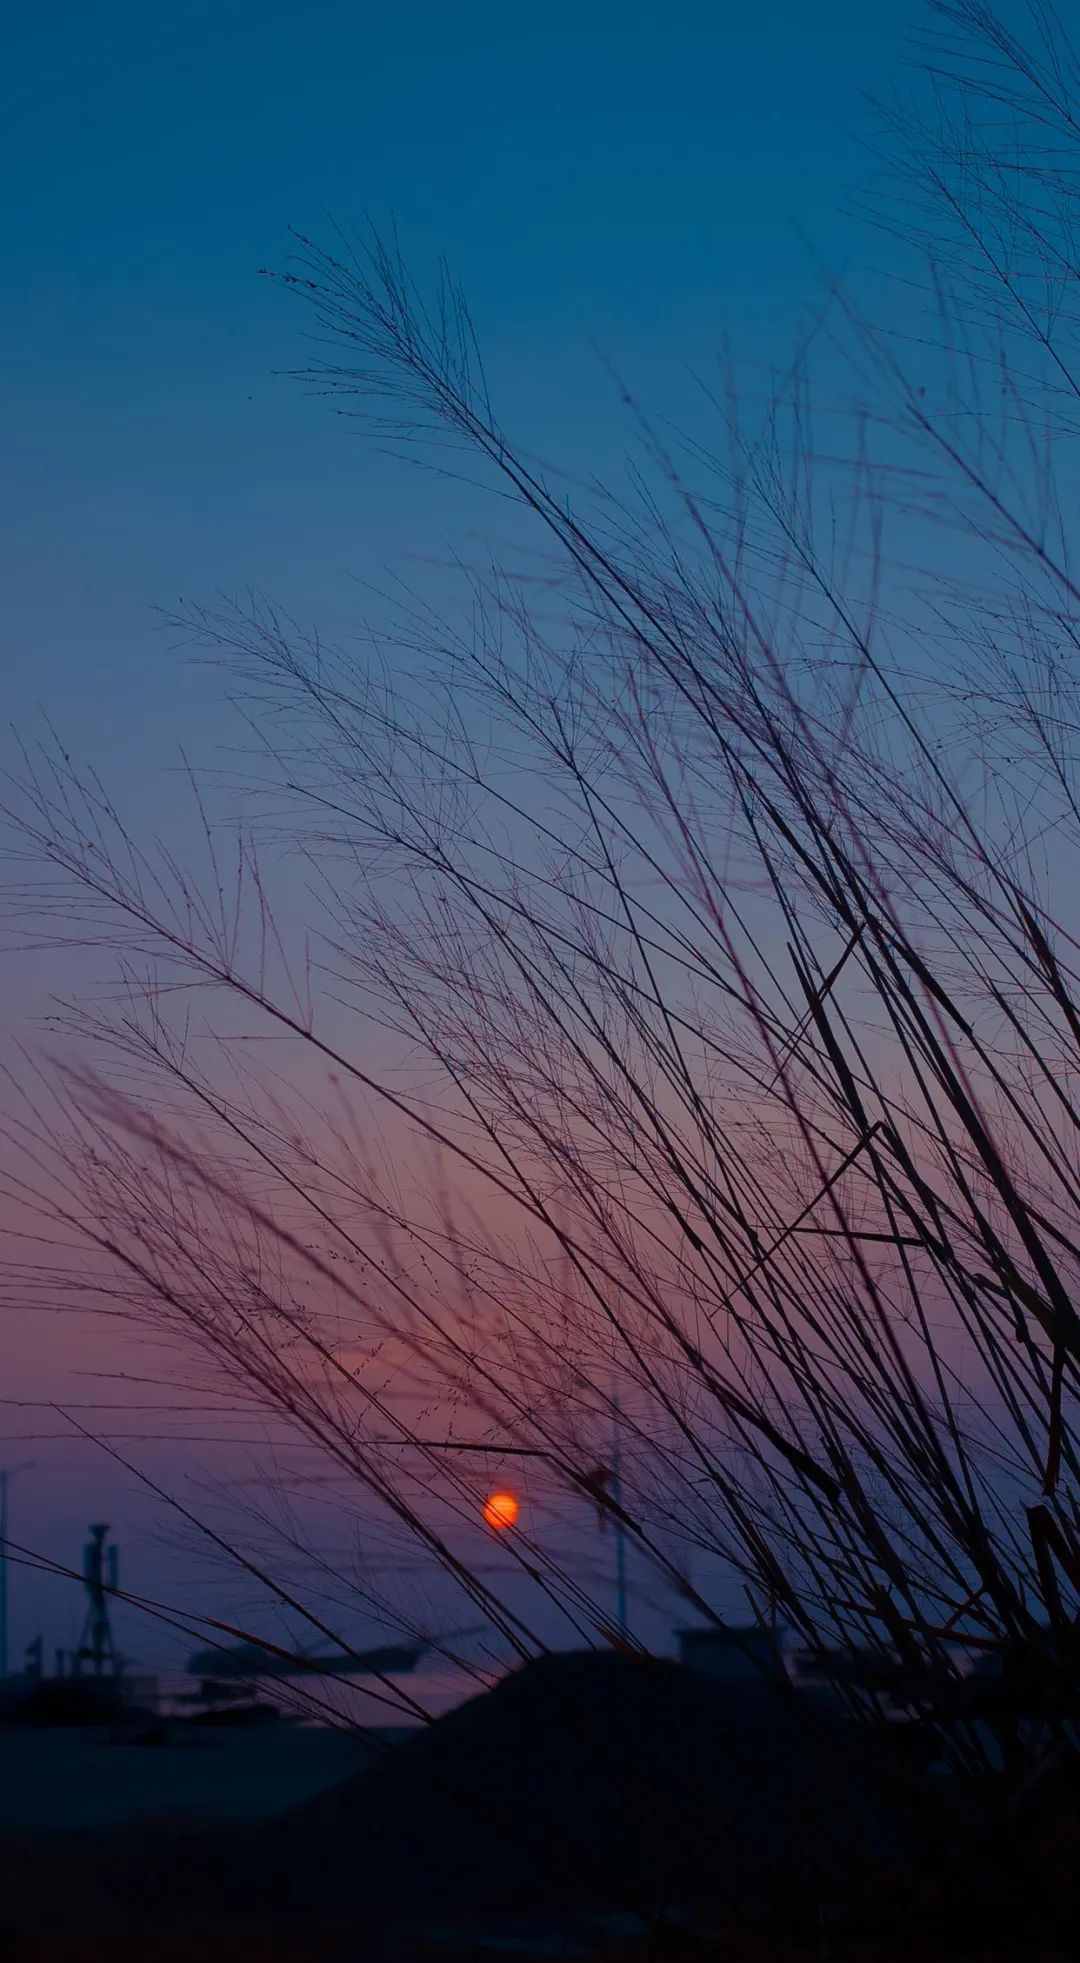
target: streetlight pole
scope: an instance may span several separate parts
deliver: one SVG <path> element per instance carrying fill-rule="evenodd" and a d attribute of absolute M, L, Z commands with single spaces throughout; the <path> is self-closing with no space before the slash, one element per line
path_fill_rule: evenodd
<path fill-rule="evenodd" d="M 8 1547 L 7 1540 L 8 1518 L 8 1492 L 10 1480 L 19 1473 L 31 1469 L 34 1462 L 27 1461 L 13 1467 L 0 1468 L 0 1681 L 7 1678 L 9 1671 L 8 1593 Z"/>
<path fill-rule="evenodd" d="M 614 1518 L 616 1581 L 616 1613 L 617 1627 L 621 1638 L 628 1635 L 627 1615 L 626 1543 L 622 1507 L 621 1459 L 621 1414 L 617 1390 L 613 1394 L 613 1407 L 615 1424 L 613 1444 L 611 1492 L 615 1507 Z"/>

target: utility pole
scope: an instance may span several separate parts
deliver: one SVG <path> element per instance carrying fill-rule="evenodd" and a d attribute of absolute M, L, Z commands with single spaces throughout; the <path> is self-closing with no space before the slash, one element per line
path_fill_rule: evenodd
<path fill-rule="evenodd" d="M 8 1493 L 10 1480 L 20 1473 L 30 1469 L 35 1462 L 27 1461 L 12 1467 L 0 1468 L 0 1679 L 5 1679 L 9 1672 L 8 1579 Z"/>
<path fill-rule="evenodd" d="M 625 1529 L 622 1514 L 621 1451 L 621 1414 L 617 1389 L 613 1394 L 614 1427 L 611 1492 L 617 1510 L 614 1515 L 616 1579 L 616 1620 L 619 1634 L 624 1637 L 628 1634 L 627 1615 L 626 1549 Z"/>

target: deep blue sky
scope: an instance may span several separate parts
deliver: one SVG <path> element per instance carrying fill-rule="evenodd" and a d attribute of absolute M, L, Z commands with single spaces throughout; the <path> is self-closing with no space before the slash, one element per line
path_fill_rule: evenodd
<path fill-rule="evenodd" d="M 5 405 L 0 505 L 6 718 L 27 731 L 43 707 L 74 750 L 101 770 L 136 823 L 161 813 L 161 773 L 181 742 L 206 761 L 229 728 L 217 677 L 178 663 L 150 610 L 254 586 L 336 634 L 358 604 L 354 580 L 379 581 L 386 567 L 421 580 L 426 557 L 482 528 L 491 515 L 476 499 L 396 467 L 278 373 L 304 360 L 301 313 L 257 271 L 285 261 L 289 225 L 327 237 L 331 220 L 395 219 L 419 276 L 445 253 L 468 291 L 498 403 L 514 433 L 580 467 L 618 456 L 619 416 L 589 345 L 599 343 L 655 413 L 699 414 L 688 369 L 708 369 L 726 334 L 744 357 L 783 360 L 815 281 L 798 229 L 839 269 L 881 251 L 843 208 L 867 175 L 865 89 L 889 87 L 914 9 L 843 0 L 615 6 L 604 0 L 544 6 L 307 4 L 61 3 L 13 13 L 6 35 L 0 142 L 7 199 L 0 308 Z M 23 1530 L 61 1552 L 80 1543 L 86 1504 L 61 1481 L 42 1445 L 43 1475 L 22 1483 Z M 27 1034 L 40 967 L 6 963 L 17 1034 Z M 35 1343 L 30 1383 L 53 1383 L 59 1356 Z M 9 1363 L 18 1334 L 9 1323 L 0 1331 Z"/>
<path fill-rule="evenodd" d="M 867 128 L 859 90 L 888 81 L 899 59 L 906 11 L 837 0 L 627 8 L 596 0 L 574 7 L 293 5 L 61 5 L 18 11 L 9 34 L 0 138 L 8 196 L 2 330 L 6 389 L 3 537 L 9 711 L 21 722 L 40 700 L 69 715 L 99 752 L 133 727 L 152 741 L 208 714 L 206 686 L 180 677 L 147 614 L 151 605 L 253 584 L 338 626 L 351 603 L 348 575 L 369 578 L 429 551 L 476 515 L 439 501 L 433 535 L 432 492 L 344 431 L 278 372 L 303 358 L 300 313 L 256 271 L 284 261 L 289 224 L 326 236 L 330 219 L 396 218 L 419 273 L 445 251 L 467 288 L 499 396 L 521 434 L 589 455 L 590 428 L 611 411 L 587 344 L 596 339 L 659 414 L 688 402 L 685 364 L 706 365 L 727 330 L 742 350 L 784 355 L 813 280 L 793 222 L 837 265 L 863 254 L 867 242 L 841 206 L 867 169 L 856 142 Z"/>

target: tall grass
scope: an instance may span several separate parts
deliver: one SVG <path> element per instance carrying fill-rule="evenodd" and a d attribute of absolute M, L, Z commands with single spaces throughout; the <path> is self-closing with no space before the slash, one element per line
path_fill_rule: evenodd
<path fill-rule="evenodd" d="M 389 241 L 334 254 L 302 239 L 287 278 L 329 351 L 312 384 L 412 453 L 472 457 L 538 529 L 547 558 L 526 579 L 496 566 L 468 576 L 469 606 L 449 625 L 417 602 L 366 656 L 327 647 L 263 604 L 199 611 L 184 622 L 245 684 L 278 817 L 253 821 L 230 847 L 209 823 L 207 881 L 131 836 L 102 789 L 58 752 L 31 758 L 17 797 L 36 918 L 119 944 L 128 995 L 119 1011 L 75 1015 L 87 1061 L 68 1068 L 31 1193 L 78 1233 L 80 1286 L 211 1358 L 217 1381 L 278 1419 L 429 1562 L 512 1655 L 543 1648 L 555 1610 L 572 1640 L 635 1642 L 561 1536 L 526 1518 L 493 1579 L 468 1538 L 493 1461 L 534 1465 L 567 1515 L 620 1525 L 636 1563 L 697 1617 L 721 1622 L 719 1575 L 736 1575 L 755 1616 L 781 1619 L 827 1670 L 837 1648 L 872 1651 L 880 1667 L 843 1691 L 872 1720 L 886 1692 L 935 1718 L 944 1752 L 966 1768 L 1004 1760 L 1017 1789 L 1074 1734 L 1080 1571 L 1077 1414 L 1078 1092 L 1075 485 L 1078 73 L 1061 27 L 1040 6 L 1019 42 L 976 0 L 934 6 L 915 97 L 880 112 L 893 186 L 875 211 L 921 250 L 925 332 L 904 343 L 834 287 L 826 320 L 865 406 L 848 424 L 821 408 L 809 356 L 754 432 L 723 392 L 709 404 L 717 445 L 659 435 L 633 405 L 647 472 L 632 498 L 574 496 L 510 440 L 490 400 L 464 302 L 447 280 L 427 306 Z M 250 834 L 261 826 L 262 865 L 281 834 L 305 851 L 316 915 L 309 940 L 287 947 Z M 959 1691 L 969 1659 L 1029 1660 L 1023 1695 L 975 1725 Z M 274 1034 L 293 1078 L 254 1070 L 250 1035 Z M 200 1002 L 221 1043 L 206 1064 L 191 1035 Z M 818 456 L 816 422 L 851 439 L 839 461 Z"/>

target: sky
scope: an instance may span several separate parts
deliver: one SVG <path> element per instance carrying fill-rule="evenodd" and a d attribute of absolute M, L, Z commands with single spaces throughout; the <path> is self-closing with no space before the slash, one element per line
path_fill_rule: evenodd
<path fill-rule="evenodd" d="M 307 360 L 302 313 L 259 269 L 287 263 L 290 226 L 329 242 L 335 226 L 394 223 L 420 281 L 444 255 L 467 292 L 496 400 L 513 433 L 579 465 L 619 463 L 625 437 L 599 348 L 656 414 L 700 415 L 694 374 L 709 370 L 726 340 L 751 363 L 785 360 L 815 285 L 810 250 L 838 272 L 867 257 L 867 235 L 849 208 L 868 171 L 866 90 L 889 87 L 913 10 L 840 0 L 640 6 L 342 5 L 71 4 L 15 14 L 7 32 L 0 143 L 8 201 L 0 309 L 4 412 L 0 531 L 3 583 L 4 763 L 47 713 L 65 744 L 97 768 L 138 826 L 168 825 L 179 807 L 179 750 L 211 762 L 237 735 L 219 674 L 181 658 L 154 610 L 255 588 L 332 637 L 349 632 L 365 588 L 395 574 L 423 586 L 442 577 L 431 562 L 490 528 L 490 507 L 475 493 L 406 471 L 307 394 L 289 373 Z M 167 1585 L 174 1564 L 116 1467 L 91 1464 L 91 1447 L 19 1442 L 9 1413 L 0 1462 L 38 1461 L 17 1483 L 19 1537 L 63 1559 L 81 1546 L 89 1488 L 127 1521 L 147 1593 Z M 8 1395 L 64 1395 L 102 1360 L 98 1338 L 52 1321 L 45 1332 L 9 1315 L 0 1327 Z M 87 979 L 73 957 L 60 974 L 41 957 L 4 957 L 9 1042 L 33 1043 L 44 991 Z M 13 1607 L 15 1650 L 43 1609 L 27 1583 Z"/>
<path fill-rule="evenodd" d="M 213 737 L 213 684 L 182 669 L 153 627 L 152 607 L 254 585 L 335 626 L 355 607 L 353 582 L 423 556 L 437 537 L 477 520 L 343 428 L 284 373 L 305 359 L 302 315 L 258 270 L 285 263 L 290 225 L 326 239 L 334 226 L 394 220 L 420 279 L 443 253 L 465 286 L 503 411 L 525 437 L 571 438 L 589 456 L 615 419 L 589 342 L 597 343 L 660 413 L 690 400 L 686 369 L 712 360 L 726 332 L 746 351 L 783 358 L 814 279 L 797 227 L 831 265 L 845 266 L 866 242 L 842 205 L 866 176 L 864 88 L 889 80 L 901 52 L 904 11 L 830 0 L 821 6 L 676 5 L 662 21 L 646 8 L 362 7 L 59 5 L 23 13 L 13 30 L 1 137 L 8 200 L 2 326 L 6 388 L 3 534 L 9 718 L 23 726 L 45 702 L 135 778 L 158 758 L 164 733 Z M 150 742 L 147 757 L 124 756 L 130 736 Z"/>

